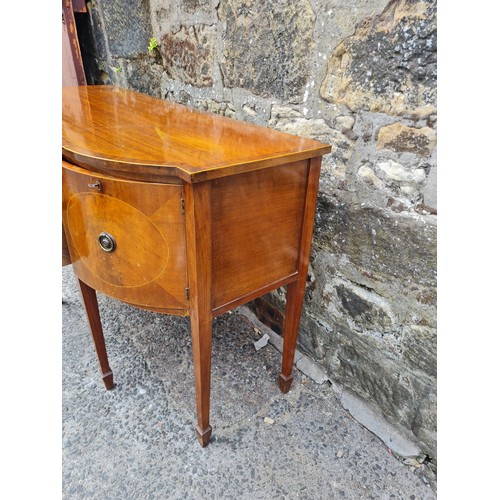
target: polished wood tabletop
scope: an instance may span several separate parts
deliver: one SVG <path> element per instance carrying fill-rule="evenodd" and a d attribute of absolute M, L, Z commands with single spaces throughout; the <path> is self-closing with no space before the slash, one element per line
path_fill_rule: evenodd
<path fill-rule="evenodd" d="M 323 155 L 330 152 L 331 146 L 323 143 L 213 114 L 203 112 L 178 104 L 114 86 L 63 87 L 63 114 L 62 153 L 66 160 L 93 170 L 112 175 L 131 176 L 137 179 L 154 176 L 159 179 L 163 177 L 174 176 L 188 183 L 195 183 Z"/>

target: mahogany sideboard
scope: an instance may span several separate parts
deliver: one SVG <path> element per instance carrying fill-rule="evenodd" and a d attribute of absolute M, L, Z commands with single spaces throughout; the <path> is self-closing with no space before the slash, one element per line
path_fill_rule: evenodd
<path fill-rule="evenodd" d="M 209 443 L 212 430 L 209 422 L 212 318 L 282 286 L 287 287 L 282 364 L 278 386 L 286 393 L 291 385 L 294 354 L 305 288 L 322 155 L 331 151 L 330 145 L 228 118 L 195 110 L 188 107 L 113 86 L 63 87 L 62 154 L 62 181 L 63 263 L 71 263 L 78 282 L 106 388 L 113 388 L 113 374 L 109 366 L 95 290 L 129 304 L 152 311 L 190 317 L 197 412 L 196 434 L 202 447 Z"/>

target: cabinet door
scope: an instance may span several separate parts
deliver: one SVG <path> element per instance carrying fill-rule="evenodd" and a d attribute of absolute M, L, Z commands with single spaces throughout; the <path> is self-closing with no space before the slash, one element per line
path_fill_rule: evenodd
<path fill-rule="evenodd" d="M 113 178 L 93 173 L 63 161 L 63 222 L 72 263 L 77 276 L 91 287 L 105 294 L 128 303 L 149 309 L 183 315 L 187 313 L 188 304 L 185 295 L 187 285 L 184 217 L 182 211 L 182 186 L 178 184 L 166 184 L 139 182 Z"/>

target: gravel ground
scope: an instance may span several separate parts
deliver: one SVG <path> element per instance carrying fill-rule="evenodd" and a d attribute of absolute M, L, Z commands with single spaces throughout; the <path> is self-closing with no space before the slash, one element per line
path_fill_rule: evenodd
<path fill-rule="evenodd" d="M 63 498 L 72 499 L 311 499 L 433 499 L 437 496 L 425 481 L 424 466 L 417 468 L 403 464 L 371 433 L 356 421 L 343 409 L 330 384 L 319 385 L 296 371 L 292 390 L 284 396 L 276 385 L 281 356 L 271 344 L 256 352 L 253 342 L 259 338 L 246 317 L 235 311 L 214 320 L 211 424 L 213 428 L 212 440 L 208 448 L 200 448 L 194 433 L 195 401 L 189 320 L 140 310 L 103 296 L 98 296 L 110 363 L 117 386 L 111 391 L 105 391 L 71 267 L 64 267 L 62 274 L 63 305 L 62 482 Z"/>

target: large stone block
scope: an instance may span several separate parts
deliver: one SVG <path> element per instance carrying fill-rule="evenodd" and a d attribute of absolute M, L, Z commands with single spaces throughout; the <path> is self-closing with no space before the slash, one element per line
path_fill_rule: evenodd
<path fill-rule="evenodd" d="M 143 0 L 132 0 L 125 2 L 117 0 L 97 0 L 92 3 L 94 34 L 99 55 L 103 58 L 107 55 L 114 57 L 132 57 L 141 54 L 147 54 L 149 41 L 152 36 L 152 31 L 149 10 L 149 4 Z"/>
<path fill-rule="evenodd" d="M 437 259 L 436 252 L 436 218 L 404 213 L 398 214 L 379 208 L 347 205 L 320 193 L 315 228 L 315 235 L 319 244 L 336 256 L 336 266 L 345 269 L 352 266 L 371 280 L 389 283 L 393 286 L 403 285 L 407 287 L 414 285 L 425 287 L 435 287 Z"/>
<path fill-rule="evenodd" d="M 395 322 L 394 316 L 387 301 L 381 298 L 374 293 L 360 287 L 355 287 L 351 285 L 340 283 L 335 288 L 336 294 L 342 306 L 342 307 L 359 328 L 381 332 L 391 330 Z"/>
<path fill-rule="evenodd" d="M 436 73 L 437 69 L 436 0 L 396 0 L 390 2 L 382 14 L 365 20 L 359 24 L 353 35 L 347 38 L 336 47 L 331 56 L 328 65 L 328 71 L 321 88 L 321 95 L 325 100 L 340 105 L 346 105 L 353 111 L 361 109 L 386 113 L 393 115 L 406 114 L 416 116 L 428 116 L 436 111 Z"/>
<path fill-rule="evenodd" d="M 347 388 L 362 398 L 376 404 L 382 411 L 387 420 L 398 427 L 410 430 L 425 452 L 435 457 L 436 447 L 436 390 L 435 379 L 420 372 L 411 371 L 404 363 L 387 355 L 381 348 L 378 340 L 372 337 L 342 330 L 335 355 L 336 370 L 333 374 L 333 381 Z"/>
<path fill-rule="evenodd" d="M 404 328 L 401 340 L 404 360 L 406 365 L 415 369 L 420 370 L 432 376 L 436 377 L 437 373 L 437 333 L 435 328 L 431 328 L 419 325 L 411 325 Z"/>
<path fill-rule="evenodd" d="M 334 268 L 332 255 L 323 252 L 313 261 L 311 266 L 315 276 L 315 282 L 313 287 L 309 287 L 306 299 L 306 306 L 308 311 L 318 317 L 324 318 L 327 323 L 336 324 L 340 321 L 353 330 L 360 331 L 368 331 L 381 338 L 398 330 L 398 319 L 394 313 L 388 300 L 367 287 L 360 286 L 340 277 Z"/>
<path fill-rule="evenodd" d="M 225 28 L 223 36 L 223 51 L 221 65 L 225 87 L 241 87 L 263 97 L 274 97 L 285 101 L 302 102 L 305 86 L 309 78 L 311 54 L 314 44 L 313 37 L 314 13 L 308 0 L 278 0 L 271 2 L 252 0 L 221 0 L 218 10 L 219 18 L 223 21 Z"/>
<path fill-rule="evenodd" d="M 416 325 L 425 326 L 432 329 L 436 329 L 436 288 L 408 282 L 406 278 L 381 280 L 362 268 L 358 268 L 349 262 L 348 256 L 339 255 L 325 249 L 314 248 L 309 272 L 312 278 L 306 287 L 305 308 L 308 313 L 320 319 L 324 328 L 328 331 L 327 325 L 333 325 L 341 321 L 353 330 L 370 332 L 383 338 L 386 350 L 401 356 L 401 333 L 404 325 Z"/>
<path fill-rule="evenodd" d="M 377 149 L 388 149 L 397 152 L 410 152 L 425 157 L 431 155 L 436 145 L 436 132 L 431 128 L 426 126 L 420 128 L 410 127 L 400 123 L 395 123 L 381 128 L 378 133 L 377 140 Z"/>
<path fill-rule="evenodd" d="M 165 71 L 171 79 L 198 87 L 211 87 L 213 83 L 213 71 L 217 30 L 216 26 L 197 25 L 188 27 L 182 26 L 178 32 L 165 34 L 161 41 L 160 51 L 162 55 Z"/>

